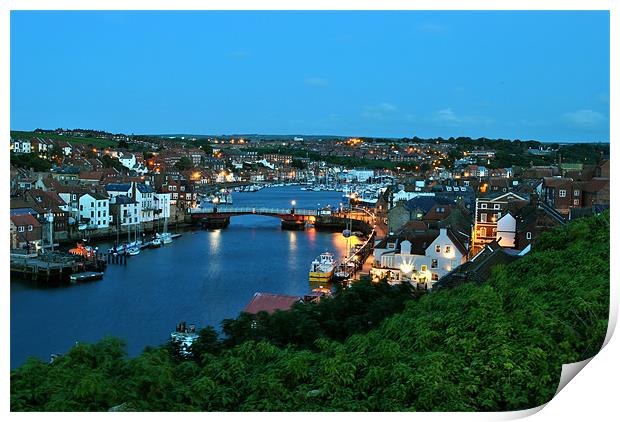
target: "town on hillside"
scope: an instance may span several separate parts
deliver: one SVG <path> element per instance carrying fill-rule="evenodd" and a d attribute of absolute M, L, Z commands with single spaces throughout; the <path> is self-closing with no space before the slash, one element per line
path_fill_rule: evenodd
<path fill-rule="evenodd" d="M 252 192 L 267 186 L 298 186 L 303 190 L 342 190 L 345 208 L 364 210 L 372 216 L 373 240 L 366 262 L 357 269 L 377 281 L 385 278 L 391 283 L 409 283 L 419 290 L 453 284 L 466 277 L 488 278 L 491 266 L 523 257 L 542 232 L 576 219 L 609 209 L 609 144 L 571 145 L 467 138 L 433 139 L 407 138 L 395 139 L 289 136 L 135 136 L 91 130 L 37 130 L 33 132 L 12 132 L 10 140 L 10 242 L 12 259 L 41 259 L 64 245 L 101 239 L 136 238 L 167 232 L 163 227 L 184 227 L 197 223 L 191 216 L 198 210 L 232 204 L 232 191 Z M 338 212 L 328 208 L 318 213 Z"/>

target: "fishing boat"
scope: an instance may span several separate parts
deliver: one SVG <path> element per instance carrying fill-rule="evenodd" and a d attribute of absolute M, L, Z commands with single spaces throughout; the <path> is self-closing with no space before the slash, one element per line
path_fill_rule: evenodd
<path fill-rule="evenodd" d="M 333 258 L 333 254 L 329 252 L 325 252 L 321 254 L 316 259 L 312 261 L 309 276 L 309 281 L 329 281 L 333 277 L 334 271 L 336 267 L 336 263 Z"/>

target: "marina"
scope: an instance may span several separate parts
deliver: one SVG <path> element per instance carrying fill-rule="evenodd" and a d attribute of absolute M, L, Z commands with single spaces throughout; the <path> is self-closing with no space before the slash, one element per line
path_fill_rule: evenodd
<path fill-rule="evenodd" d="M 347 242 L 340 231 L 321 231 L 311 228 L 301 231 L 282 230 L 279 219 L 264 216 L 246 215 L 232 218 L 227 229 L 202 230 L 198 228 L 173 235 L 173 242 L 156 249 L 142 249 L 140 255 L 127 257 L 127 265 L 107 265 L 103 280 L 97 282 L 69 284 L 63 287 L 42 288 L 15 277 L 11 282 L 11 368 L 19 365 L 33 354 L 47 362 L 51 353 L 64 353 L 76 342 L 96 342 L 106 335 L 128 339 L 127 349 L 130 356 L 136 356 L 147 345 L 156 346 L 168 341 L 171 329 L 183 318 L 195 323 L 197 327 L 213 326 L 218 330 L 223 319 L 236 317 L 256 292 L 269 292 L 303 297 L 312 293 L 313 289 L 330 288 L 328 283 L 308 281 L 309 264 L 321 253 L 328 251 L 339 257 L 346 255 Z M 340 200 L 339 192 L 301 192 L 297 186 L 264 189 L 259 192 L 233 193 L 236 206 L 262 206 L 287 207 L 294 198 L 299 207 L 313 208 L 317 203 L 337 205 Z M 23 326 L 38 326 L 40 333 L 34 338 Z M 54 318 L 41 318 L 30 311 L 35 307 Z M 113 247 L 113 243 L 99 243 L 99 251 L 105 251 Z"/>

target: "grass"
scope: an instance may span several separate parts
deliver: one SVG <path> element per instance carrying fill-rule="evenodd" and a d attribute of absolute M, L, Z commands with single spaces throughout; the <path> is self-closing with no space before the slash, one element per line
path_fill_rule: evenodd
<path fill-rule="evenodd" d="M 103 148 L 116 146 L 118 142 L 106 139 L 74 137 L 54 134 L 17 131 L 10 131 L 11 137 L 20 138 L 30 138 L 37 137 L 68 142 L 74 144 L 80 144 L 91 145 L 98 148 Z"/>

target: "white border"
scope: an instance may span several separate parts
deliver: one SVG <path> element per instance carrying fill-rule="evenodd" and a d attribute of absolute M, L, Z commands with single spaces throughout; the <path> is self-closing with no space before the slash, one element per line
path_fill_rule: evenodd
<path fill-rule="evenodd" d="M 0 0 L 0 54 L 2 58 L 1 76 L 0 129 L 6 143 L 9 132 L 10 95 L 9 62 L 10 10 L 51 10 L 58 9 L 101 10 L 131 10 L 150 9 L 154 10 L 197 9 L 228 10 L 242 9 L 255 10 L 343 10 L 352 9 L 375 10 L 487 10 L 611 10 L 611 46 L 610 117 L 610 137 L 614 159 L 618 132 L 618 52 L 618 28 L 620 11 L 617 2 L 609 0 L 530 0 L 514 1 L 492 0 L 395 1 L 341 0 L 289 1 L 275 0 L 253 1 L 233 0 L 221 3 L 181 0 L 170 2 L 159 0 L 146 1 L 94 0 L 87 3 L 74 0 L 47 1 L 43 0 Z M 317 417 L 332 419 L 344 417 L 352 417 L 370 420 L 379 417 L 388 417 L 395 420 L 414 418 L 424 420 L 445 420 L 457 417 L 461 420 L 499 420 L 519 418 L 533 414 L 532 418 L 539 420 L 578 419 L 607 420 L 618 414 L 618 399 L 619 351 L 618 340 L 612 337 L 606 347 L 587 364 L 587 369 L 579 373 L 552 401 L 538 409 L 520 412 L 492 413 L 395 413 L 387 415 L 365 414 L 348 415 L 299 413 L 294 415 L 283 413 L 272 414 L 268 413 L 238 414 L 234 413 L 186 414 L 181 417 L 191 419 L 208 417 L 213 419 L 252 418 L 261 421 L 283 420 L 292 418 L 315 422 Z M 1 396 L 3 413 L 9 413 L 9 334 L 10 302 L 8 268 L 9 249 L 7 242 L 0 242 L 2 248 L 0 255 L 5 264 L 4 289 L 2 295 L 2 328 L 3 350 L 1 362 L 3 375 Z M 611 292 L 612 304 L 608 337 L 617 320 L 618 310 L 618 264 L 612 257 L 611 264 Z M 10 413 L 10 417 L 17 420 L 43 417 L 64 420 L 82 418 L 83 414 L 26 414 Z M 4 181 L 0 186 L 0 196 L 2 203 L 8 205 L 8 177 L 4 177 Z M 615 218 L 612 218 L 612 252 L 617 250 L 618 229 Z M 0 148 L 4 175 L 8 176 L 8 148 Z M 617 187 L 617 183 L 612 183 L 612 210 L 616 210 Z M 147 416 L 163 420 L 171 415 L 154 413 Z M 116 414 L 117 419 L 134 418 L 136 414 Z M 88 414 L 88 418 L 106 418 L 108 414 Z M 613 178 L 616 181 L 617 172 L 612 168 Z"/>

